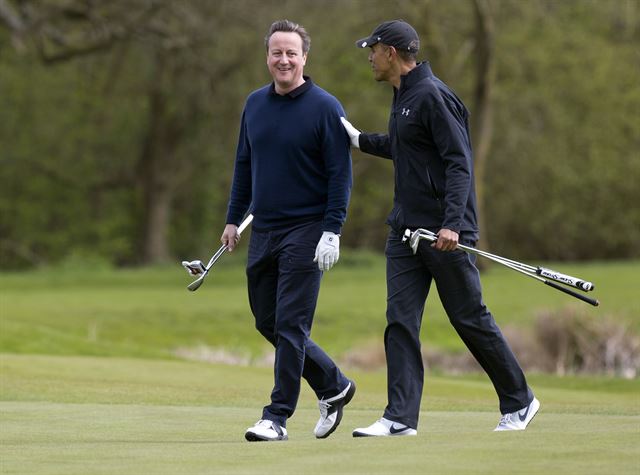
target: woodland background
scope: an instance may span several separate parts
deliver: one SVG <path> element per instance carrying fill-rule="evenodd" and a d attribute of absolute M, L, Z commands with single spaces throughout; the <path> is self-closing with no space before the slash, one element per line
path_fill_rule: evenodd
<path fill-rule="evenodd" d="M 305 25 L 313 40 L 305 72 L 341 101 L 351 121 L 363 131 L 385 131 L 391 97 L 390 86 L 374 82 L 365 52 L 356 48 L 353 41 L 369 34 L 380 21 L 402 17 L 416 28 L 422 39 L 421 59 L 429 59 L 436 74 L 455 90 L 471 111 L 477 185 L 481 204 L 483 247 L 513 258 L 575 261 L 639 258 L 640 252 L 640 4 L 639 0 L 223 0 L 111 0 L 0 0 L 0 268 L 25 268 L 80 258 L 122 266 L 155 264 L 210 253 L 222 232 L 235 154 L 239 120 L 246 95 L 270 81 L 265 60 L 264 37 L 271 22 L 284 17 Z M 387 230 L 383 222 L 391 206 L 393 187 L 392 163 L 353 151 L 354 189 L 342 240 L 345 247 L 382 250 Z"/>

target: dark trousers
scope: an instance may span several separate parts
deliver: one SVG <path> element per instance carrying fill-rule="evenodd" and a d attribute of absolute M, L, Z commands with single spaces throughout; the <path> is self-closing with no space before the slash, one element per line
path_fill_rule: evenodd
<path fill-rule="evenodd" d="M 387 326 L 385 332 L 385 346 L 388 374 L 388 403 L 383 417 L 417 428 L 424 374 L 419 335 L 424 307 L 432 281 L 436 283 L 438 294 L 451 323 L 462 340 L 489 377 L 498 395 L 501 413 L 514 412 L 528 405 L 534 399 L 522 370 L 491 314 L 483 303 L 479 276 L 474 256 L 460 250 L 444 252 L 433 249 L 427 240 L 421 241 L 416 256 L 407 243 L 402 243 L 399 233 L 390 231 L 386 249 L 387 265 Z M 469 245 L 473 243 L 460 242 Z"/>
<path fill-rule="evenodd" d="M 319 290 L 322 273 L 313 261 L 317 244 L 322 234 L 321 222 L 311 222 L 273 231 L 263 232 L 253 230 L 249 246 L 247 272 L 250 306 L 255 318 L 256 329 L 275 347 L 274 386 L 271 396 L 271 403 L 264 408 L 262 418 L 276 422 L 285 428 L 287 419 L 294 413 L 299 396 L 301 377 L 305 378 L 319 399 L 332 397 L 342 391 L 349 382 L 327 354 L 309 338 Z"/>

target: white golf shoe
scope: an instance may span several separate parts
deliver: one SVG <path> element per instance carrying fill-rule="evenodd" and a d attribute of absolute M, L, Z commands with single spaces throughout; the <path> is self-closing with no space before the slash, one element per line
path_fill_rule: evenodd
<path fill-rule="evenodd" d="M 248 428 L 245 434 L 245 439 L 251 442 L 260 441 L 279 441 L 288 439 L 287 429 L 274 422 L 269 420 L 260 420 L 252 427 Z"/>
<path fill-rule="evenodd" d="M 524 430 L 534 417 L 540 408 L 540 403 L 535 397 L 530 404 L 524 408 L 518 411 L 512 413 L 508 413 L 503 415 L 494 431 L 501 431 Z"/>
<path fill-rule="evenodd" d="M 315 427 L 314 432 L 316 438 L 326 438 L 334 432 L 340 423 L 343 415 L 343 409 L 351 400 L 356 391 L 356 387 L 354 381 L 349 381 L 347 387 L 340 393 L 332 398 L 319 400 L 318 404 L 320 412 L 320 417 Z"/>
<path fill-rule="evenodd" d="M 417 430 L 401 423 L 389 420 L 383 417 L 371 425 L 365 428 L 358 428 L 353 431 L 353 437 L 369 437 L 392 436 L 413 436 L 417 435 Z"/>

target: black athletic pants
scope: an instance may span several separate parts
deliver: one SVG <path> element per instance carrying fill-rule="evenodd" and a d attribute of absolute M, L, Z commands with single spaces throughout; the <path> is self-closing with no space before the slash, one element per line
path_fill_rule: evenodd
<path fill-rule="evenodd" d="M 424 374 L 419 335 L 424 307 L 432 281 L 436 284 L 440 299 L 451 323 L 465 344 L 490 378 L 498 395 L 501 413 L 510 413 L 522 409 L 532 401 L 533 395 L 526 382 L 524 374 L 491 314 L 483 303 L 478 270 L 475 266 L 475 256 L 460 250 L 444 252 L 433 249 L 430 242 L 422 240 L 415 256 L 407 242 L 402 244 L 400 235 L 392 230 L 389 235 L 386 248 L 387 266 L 387 325 L 384 338 L 388 373 L 388 403 L 384 414 L 385 418 L 417 428 L 423 385 Z M 474 243 L 460 242 L 469 245 Z"/>

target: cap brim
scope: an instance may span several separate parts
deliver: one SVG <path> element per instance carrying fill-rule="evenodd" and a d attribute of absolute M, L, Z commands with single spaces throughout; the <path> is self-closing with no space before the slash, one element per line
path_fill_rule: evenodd
<path fill-rule="evenodd" d="M 360 48 L 370 47 L 378 43 L 379 41 L 379 37 L 377 36 L 370 36 L 356 41 L 356 46 Z"/>

